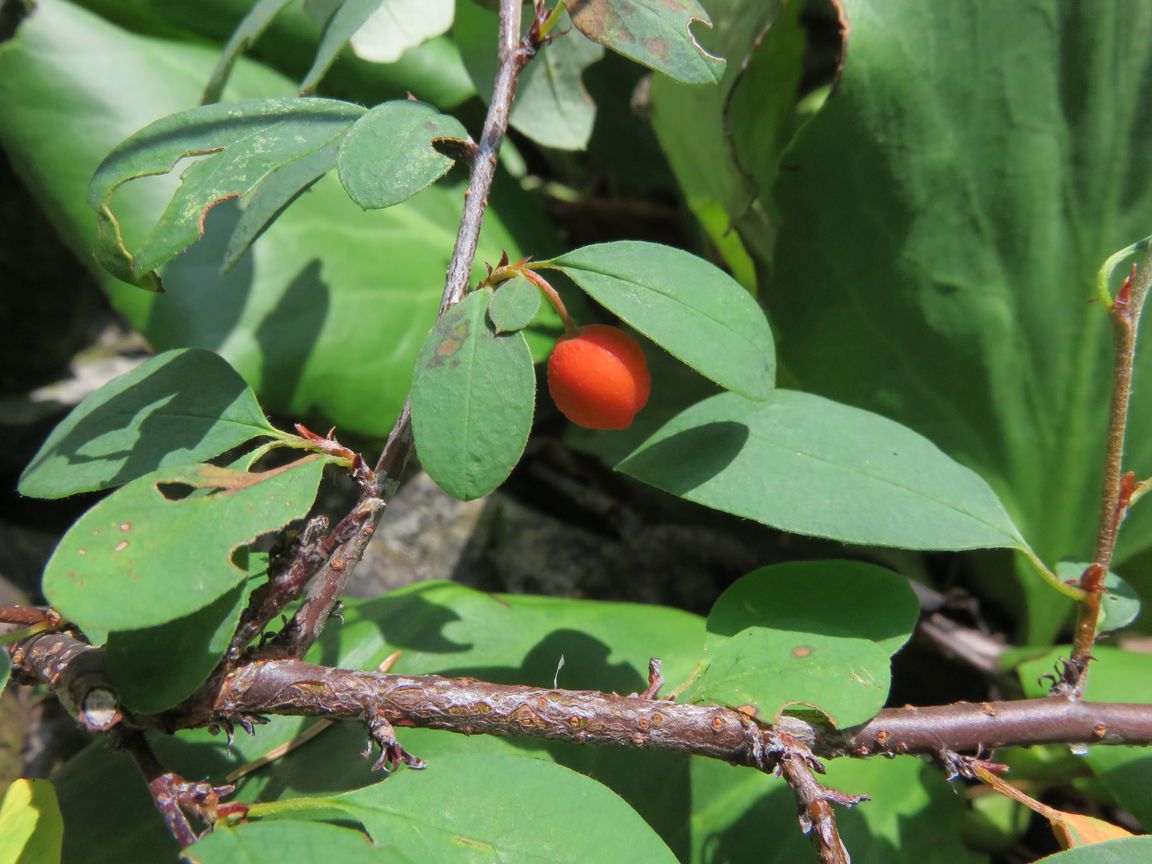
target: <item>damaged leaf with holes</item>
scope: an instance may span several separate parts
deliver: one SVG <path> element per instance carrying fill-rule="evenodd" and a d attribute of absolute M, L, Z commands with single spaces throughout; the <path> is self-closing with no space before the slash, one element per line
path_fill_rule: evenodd
<path fill-rule="evenodd" d="M 260 472 L 237 471 L 206 464 L 163 469 L 135 480 L 96 505 L 70 528 L 48 563 L 42 588 L 50 603 L 95 641 L 103 641 L 108 631 L 145 629 L 189 615 L 212 603 L 247 579 L 247 571 L 235 562 L 236 551 L 260 537 L 304 517 L 310 509 L 325 465 L 334 460 L 314 454 L 282 467 Z"/>

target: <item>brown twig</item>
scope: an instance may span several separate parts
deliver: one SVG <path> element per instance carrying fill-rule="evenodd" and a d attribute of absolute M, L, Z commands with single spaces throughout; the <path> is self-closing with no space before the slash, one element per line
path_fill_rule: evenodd
<path fill-rule="evenodd" d="M 836 825 L 833 804 L 848 807 L 853 807 L 869 799 L 867 795 L 848 795 L 829 788 L 820 783 L 815 774 L 825 771 L 806 745 L 787 733 L 775 733 L 782 752 L 777 769 L 797 798 L 799 823 L 802 831 L 812 839 L 823 864 L 850 864 L 851 858 Z"/>
<path fill-rule="evenodd" d="M 1136 484 L 1134 476 L 1123 474 L 1123 464 L 1135 352 L 1141 315 L 1152 281 L 1152 251 L 1143 265 L 1124 280 L 1109 309 L 1113 332 L 1114 353 L 1111 396 L 1096 547 L 1092 561 L 1081 576 L 1080 587 L 1085 593 L 1080 606 L 1072 653 L 1063 674 L 1053 687 L 1053 693 L 1079 699 L 1083 692 L 1092 650 L 1095 641 L 1105 578 L 1110 567 L 1120 526 L 1126 514 Z"/>
<path fill-rule="evenodd" d="M 54 627 L 60 624 L 62 620 L 60 615 L 54 610 L 50 608 L 42 608 L 6 605 L 0 605 L 0 624 L 11 624 L 23 627 L 34 626 L 43 624 L 49 627 Z"/>
<path fill-rule="evenodd" d="M 236 788 L 230 785 L 215 787 L 206 782 L 190 782 L 176 774 L 164 770 L 141 732 L 129 731 L 120 735 L 119 743 L 133 758 L 147 782 L 155 804 L 162 815 L 170 833 L 184 849 L 190 846 L 199 838 L 188 817 L 191 813 L 204 825 L 209 826 L 213 823 L 221 797 L 232 793 Z"/>
<path fill-rule="evenodd" d="M 439 309 L 440 316 L 464 296 L 470 280 L 479 237 L 519 76 L 543 41 L 541 7 L 537 7 L 535 20 L 527 36 L 520 38 L 521 4 L 518 0 L 500 0 L 499 66 L 482 134 L 471 157 L 468 188 Z M 410 404 L 407 400 L 375 468 L 376 482 L 340 526 L 350 529 L 336 542 L 332 542 L 323 563 L 314 568 L 303 568 L 308 586 L 306 597 L 299 611 L 271 645 L 270 656 L 302 657 L 324 628 L 356 564 L 360 561 L 382 514 L 393 496 L 412 449 Z M 260 616 L 269 621 L 288 603 L 288 593 L 273 591 Z M 254 639 L 251 625 L 238 638 Z"/>

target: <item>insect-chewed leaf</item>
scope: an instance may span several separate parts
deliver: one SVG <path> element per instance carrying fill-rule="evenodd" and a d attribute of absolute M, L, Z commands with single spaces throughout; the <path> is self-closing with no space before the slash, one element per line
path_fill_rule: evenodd
<path fill-rule="evenodd" d="M 440 113 L 432 106 L 409 100 L 383 103 L 355 122 L 341 146 L 338 165 L 340 179 L 352 200 L 365 209 L 380 209 L 401 203 L 441 177 L 454 165 L 454 160 L 436 151 L 432 145 L 434 141 L 444 139 L 467 139 L 467 130 L 454 118 Z"/>
<path fill-rule="evenodd" d="M 447 311 L 430 333 L 415 364 L 411 396 L 412 418 L 416 449 L 425 471 L 449 494 L 466 501 L 487 494 L 506 479 L 522 453 L 530 431 L 534 412 L 535 374 L 530 350 L 521 332 L 497 335 L 486 318 L 493 291 L 481 288 Z"/>
<path fill-rule="evenodd" d="M 788 531 L 853 543 L 913 549 L 957 550 L 981 548 L 1028 548 L 997 496 L 983 479 L 947 456 L 921 435 L 886 418 L 809 394 L 778 390 L 771 402 L 753 402 L 733 393 L 721 393 L 689 408 L 670 421 L 617 467 L 623 472 L 686 499 Z"/>
<path fill-rule="evenodd" d="M 98 259 L 115 276 L 129 282 L 158 290 L 162 287 L 155 270 L 191 245 L 202 233 L 206 212 L 224 199 L 247 196 L 277 169 L 322 150 L 338 138 L 367 110 L 360 106 L 334 100 L 275 98 L 205 106 L 166 117 L 140 130 L 114 149 L 97 168 L 88 190 L 88 203 L 99 215 Z M 170 172 L 182 158 L 203 156 L 182 173 L 180 186 L 148 238 L 135 252 L 129 250 L 109 203 L 115 189 L 131 179 Z"/>
<path fill-rule="evenodd" d="M 498 334 L 520 330 L 528 326 L 536 315 L 540 307 L 540 290 L 523 277 L 517 276 L 497 288 L 490 302 L 488 311 L 489 317 Z"/>
<path fill-rule="evenodd" d="M 308 514 L 328 457 L 312 455 L 278 469 L 255 473 L 202 465 L 163 469 L 139 478 L 94 506 L 64 536 L 47 566 L 42 587 L 51 604 L 89 633 L 148 628 L 200 611 L 242 582 L 248 574 L 232 560 L 235 549 Z"/>
<path fill-rule="evenodd" d="M 711 24 L 708 15 L 696 0 L 565 0 L 573 25 L 588 37 L 625 56 L 684 83 L 693 84 L 715 84 L 722 78 L 726 61 L 704 51 L 692 34 L 690 26 L 695 21 Z"/>
<path fill-rule="evenodd" d="M 754 399 L 767 399 L 773 391 L 775 376 L 775 352 L 772 334 L 762 309 L 743 287 L 717 267 L 685 251 L 653 243 L 623 240 L 584 247 L 535 266 L 560 269 L 589 295 L 680 360 L 723 387 Z"/>
<path fill-rule="evenodd" d="M 89 395 L 58 425 L 21 475 L 19 492 L 40 498 L 55 498 L 118 486 L 157 469 L 209 459 L 252 438 L 282 434 L 269 424 L 248 385 L 221 357 L 204 349 L 178 349 L 160 354 Z"/>

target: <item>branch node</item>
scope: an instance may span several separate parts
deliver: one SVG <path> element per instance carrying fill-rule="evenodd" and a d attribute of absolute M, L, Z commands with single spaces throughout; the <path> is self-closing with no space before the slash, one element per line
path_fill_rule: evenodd
<path fill-rule="evenodd" d="M 397 739 L 394 728 L 388 720 L 379 715 L 367 723 L 370 739 L 369 745 L 362 754 L 365 758 L 371 758 L 374 745 L 380 748 L 380 757 L 372 764 L 372 770 L 390 774 L 402 763 L 413 770 L 421 770 L 427 767 L 427 762 L 406 751 Z"/>

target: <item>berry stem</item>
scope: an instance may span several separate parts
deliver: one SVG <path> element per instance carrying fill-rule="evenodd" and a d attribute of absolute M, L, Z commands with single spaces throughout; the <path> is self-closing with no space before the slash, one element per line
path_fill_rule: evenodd
<path fill-rule="evenodd" d="M 565 328 L 565 335 L 570 337 L 576 335 L 577 329 L 568 312 L 564 303 L 556 290 L 552 287 L 548 281 L 527 266 L 517 268 L 521 274 L 541 290 L 560 316 Z"/>

